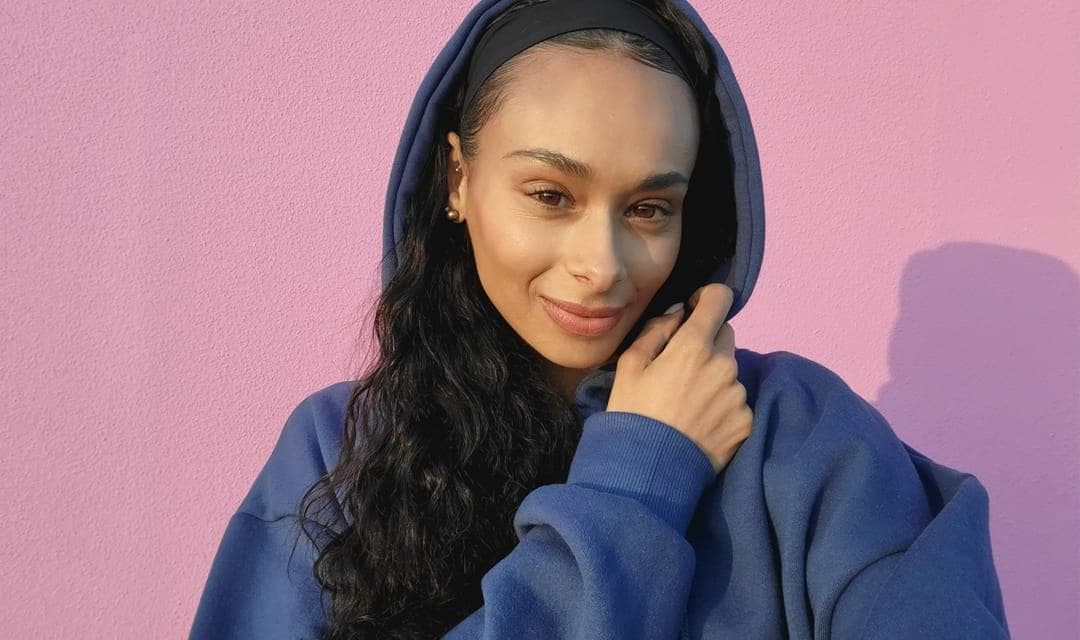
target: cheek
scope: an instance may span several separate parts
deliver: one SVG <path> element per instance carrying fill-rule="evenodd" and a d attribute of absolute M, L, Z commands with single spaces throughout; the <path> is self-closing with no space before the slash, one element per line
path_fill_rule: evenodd
<path fill-rule="evenodd" d="M 677 231 L 670 235 L 648 239 L 643 246 L 644 250 L 638 253 L 638 259 L 633 261 L 631 266 L 635 281 L 639 290 L 647 291 L 651 294 L 661 287 L 671 274 L 678 256 L 681 240 L 680 233 Z"/>
<path fill-rule="evenodd" d="M 502 219 L 492 218 L 489 212 L 487 217 L 481 215 L 468 222 L 471 241 L 480 279 L 489 298 L 501 308 L 504 304 L 526 304 L 531 282 L 551 267 L 553 258 L 552 253 L 554 242 L 544 241 L 535 224 L 515 218 L 513 212 Z"/>

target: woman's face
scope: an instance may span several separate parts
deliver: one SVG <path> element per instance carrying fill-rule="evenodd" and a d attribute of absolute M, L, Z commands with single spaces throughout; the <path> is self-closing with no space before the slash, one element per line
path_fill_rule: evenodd
<path fill-rule="evenodd" d="M 449 204 L 461 214 L 472 244 L 479 277 L 486 294 L 511 327 L 551 364 L 554 378 L 569 392 L 589 370 L 605 364 L 672 271 L 680 247 L 684 199 L 697 152 L 699 130 L 693 93 L 683 80 L 619 54 L 555 47 L 541 47 L 529 52 L 515 71 L 500 108 L 478 133 L 478 155 L 465 165 L 457 133 L 450 132 Z M 586 319 L 558 308 L 550 302 L 616 310 L 614 317 Z"/>

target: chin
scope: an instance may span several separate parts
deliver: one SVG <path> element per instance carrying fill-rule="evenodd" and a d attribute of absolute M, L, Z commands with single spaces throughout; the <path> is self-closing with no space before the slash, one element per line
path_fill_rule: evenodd
<path fill-rule="evenodd" d="M 534 345 L 534 349 L 545 359 L 554 365 L 562 368 L 582 370 L 598 368 L 607 363 L 613 356 L 619 343 L 617 338 L 621 338 L 622 334 L 614 332 L 602 338 L 582 338 L 578 340 L 563 335 L 545 336 L 545 342 L 541 345 Z"/>
<path fill-rule="evenodd" d="M 550 355 L 540 352 L 549 362 L 559 367 L 578 370 L 593 369 L 597 368 L 606 363 L 610 356 L 610 351 L 599 352 L 592 354 L 579 350 L 573 353 L 555 354 Z"/>

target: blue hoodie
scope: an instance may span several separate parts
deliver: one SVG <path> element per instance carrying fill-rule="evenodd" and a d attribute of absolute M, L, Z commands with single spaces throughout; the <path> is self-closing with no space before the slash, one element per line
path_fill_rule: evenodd
<path fill-rule="evenodd" d="M 741 347 L 734 354 L 754 417 L 752 433 L 719 475 L 697 444 L 669 425 L 642 415 L 605 409 L 615 372 L 600 367 L 581 380 L 574 396 L 585 422 L 565 483 L 540 486 L 524 497 L 513 518 L 519 544 L 481 579 L 484 605 L 449 631 L 445 638 L 546 639 L 796 638 L 815 639 L 1010 638 L 988 533 L 988 492 L 975 476 L 939 464 L 902 442 L 881 414 L 826 367 L 788 351 L 761 354 Z M 312 576 L 313 550 L 305 537 L 297 537 L 295 518 L 303 492 L 334 466 L 341 444 L 345 410 L 354 383 L 346 380 L 312 393 L 291 412 L 267 462 L 227 526 L 195 616 L 190 638 L 318 638 L 330 603 Z M 409 112 L 393 165 L 384 212 L 384 286 L 396 269 L 405 198 L 416 185 L 421 162 L 435 140 L 436 106 L 460 79 L 482 28 L 512 0 L 482 0 L 465 18 L 427 72 Z M 760 165 L 749 115 L 727 57 L 699 15 L 685 0 L 674 0 L 706 36 L 720 65 L 716 93 L 730 138 L 737 223 L 736 253 L 708 279 L 727 284 L 735 292 L 729 320 L 746 304 L 760 269 L 764 248 L 764 213 Z"/>

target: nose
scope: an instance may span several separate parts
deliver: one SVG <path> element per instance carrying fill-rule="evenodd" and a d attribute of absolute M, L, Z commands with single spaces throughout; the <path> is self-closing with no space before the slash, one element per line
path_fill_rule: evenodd
<path fill-rule="evenodd" d="M 568 271 L 577 279 L 597 292 L 603 292 L 610 289 L 618 282 L 626 277 L 626 266 L 622 256 L 620 237 L 620 221 L 617 216 L 604 211 L 597 210 L 581 217 L 569 230 L 567 265 Z"/>

